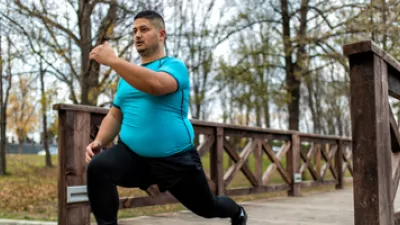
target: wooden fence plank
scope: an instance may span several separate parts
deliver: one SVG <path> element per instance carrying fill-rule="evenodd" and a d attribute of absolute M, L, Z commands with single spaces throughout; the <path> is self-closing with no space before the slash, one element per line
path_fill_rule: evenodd
<path fill-rule="evenodd" d="M 265 152 L 270 159 L 272 164 L 273 163 L 276 166 L 283 179 L 284 179 L 286 183 L 290 184 L 291 183 L 291 179 L 289 176 L 288 172 L 284 169 L 280 159 L 277 158 L 272 150 L 269 145 L 268 145 L 263 141 L 262 140 L 262 144 L 264 152 Z"/>
<path fill-rule="evenodd" d="M 344 186 L 343 179 L 344 176 L 342 168 L 343 166 L 343 143 L 340 139 L 338 142 L 337 140 L 337 151 L 335 155 L 335 167 L 337 175 L 337 179 L 338 183 L 336 185 L 336 189 L 343 189 Z"/>
<path fill-rule="evenodd" d="M 278 166 L 274 163 L 271 163 L 263 175 L 262 181 L 263 179 L 263 184 L 266 185 L 272 177 L 273 173 L 276 171 L 277 167 Z M 286 142 L 288 143 L 283 144 L 281 148 L 276 157 L 280 161 L 282 160 L 283 156 L 285 156 L 289 150 L 291 145 L 291 142 Z M 271 149 L 270 144 L 263 141 L 261 141 L 262 145 L 263 148 L 267 148 Z"/>
<path fill-rule="evenodd" d="M 318 181 L 320 178 L 319 174 L 314 170 L 314 166 L 312 163 L 312 157 L 314 156 L 313 152 L 316 152 L 312 150 L 316 148 L 311 148 L 313 149 L 310 149 L 306 156 L 305 153 L 301 152 L 300 153 L 301 158 L 303 159 L 304 163 L 301 167 L 300 169 L 300 173 L 303 173 L 307 167 L 310 172 L 310 173 L 314 180 Z"/>
<path fill-rule="evenodd" d="M 232 180 L 237 171 L 240 169 L 254 187 L 257 186 L 257 180 L 250 169 L 249 169 L 247 164 L 245 164 L 245 162 L 255 146 L 255 142 L 253 141 L 252 141 L 248 143 L 240 156 L 238 154 L 231 145 L 225 138 L 224 140 L 224 147 L 227 153 L 230 157 L 236 164 L 229 168 L 227 172 L 224 176 L 225 187 L 227 187 Z"/>

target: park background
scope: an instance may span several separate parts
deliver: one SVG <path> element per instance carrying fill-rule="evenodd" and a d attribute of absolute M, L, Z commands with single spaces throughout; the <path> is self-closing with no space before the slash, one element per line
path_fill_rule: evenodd
<path fill-rule="evenodd" d="M 118 82 L 118 75 L 107 67 L 88 60 L 89 51 L 95 46 L 107 40 L 119 56 L 138 65 L 140 61 L 132 43 L 132 25 L 135 14 L 143 9 L 154 9 L 165 17 L 167 37 L 166 53 L 184 60 L 189 70 L 192 88 L 191 93 L 190 118 L 238 125 L 287 130 L 351 137 L 349 66 L 346 58 L 342 53 L 342 45 L 362 40 L 372 40 L 396 59 L 400 58 L 399 30 L 400 2 L 392 0 L 345 0 L 341 1 L 305 0 L 231 0 L 205 1 L 183 0 L 154 0 L 142 1 L 120 0 L 0 0 L 0 131 L 0 217 L 56 220 L 57 151 L 57 112 L 51 108 L 55 103 L 66 103 L 110 107 Z M 174 209 L 180 205 L 154 207 L 154 212 Z M 144 212 L 137 209 L 123 212 L 122 216 L 133 216 Z M 391 99 L 391 104 L 395 114 L 399 115 L 399 104 Z M 232 185 L 246 185 L 239 176 Z M 243 147 L 240 139 L 235 141 L 238 148 Z M 130 190 L 122 190 L 129 194 L 138 194 Z"/>

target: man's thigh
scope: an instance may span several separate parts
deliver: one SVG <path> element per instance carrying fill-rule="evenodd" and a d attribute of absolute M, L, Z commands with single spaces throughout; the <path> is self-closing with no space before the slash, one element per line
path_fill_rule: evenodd
<path fill-rule="evenodd" d="M 192 149 L 172 155 L 167 157 L 146 159 L 148 163 L 149 169 L 149 176 L 151 180 L 151 183 L 157 184 L 162 192 L 168 190 L 173 187 L 183 179 L 188 176 L 192 176 L 193 172 L 202 171 L 202 167 L 200 159 L 197 152 L 196 148 L 192 148 Z"/>
<path fill-rule="evenodd" d="M 101 152 L 93 158 L 91 163 L 96 170 L 100 173 L 108 178 L 116 185 L 124 187 L 136 187 L 147 188 L 148 185 L 147 180 L 147 173 L 148 169 L 146 164 L 141 157 L 136 154 L 131 150 L 123 143 L 118 143 L 110 148 Z"/>
<path fill-rule="evenodd" d="M 201 164 L 200 158 L 197 152 L 192 151 L 190 154 L 193 164 L 197 166 L 194 169 L 188 170 L 186 174 L 182 178 L 182 179 L 171 188 L 169 190 L 171 194 L 181 202 L 184 206 L 193 211 L 201 215 L 204 215 L 204 211 L 213 210 L 214 204 L 216 200 L 209 186 L 208 182 Z"/>

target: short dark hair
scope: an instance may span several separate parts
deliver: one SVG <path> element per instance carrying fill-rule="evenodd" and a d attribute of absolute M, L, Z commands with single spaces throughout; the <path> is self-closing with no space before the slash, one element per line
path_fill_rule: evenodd
<path fill-rule="evenodd" d="M 134 21 L 140 18 L 144 18 L 150 20 L 153 25 L 154 26 L 160 29 L 165 29 L 165 23 L 163 18 L 160 14 L 155 11 L 151 10 L 142 10 L 144 11 L 140 11 L 134 18 Z"/>

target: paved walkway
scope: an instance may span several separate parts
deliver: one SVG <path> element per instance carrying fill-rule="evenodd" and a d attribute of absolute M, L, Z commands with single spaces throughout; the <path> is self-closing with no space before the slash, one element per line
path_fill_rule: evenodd
<path fill-rule="evenodd" d="M 249 216 L 248 225 L 353 225 L 353 189 L 351 186 L 341 190 L 335 190 L 328 192 L 324 192 L 316 193 L 301 197 L 287 197 L 283 198 L 267 199 L 241 203 L 246 209 Z M 204 219 L 188 211 L 180 211 L 180 212 L 138 217 L 131 219 L 125 219 L 120 221 L 120 225 L 230 225 L 229 219 Z M 30 224 L 41 225 L 54 225 L 57 223 L 42 223 L 38 222 L 34 223 L 26 221 L 6 221 L 0 219 L 0 225 L 26 225 Z M 395 210 L 400 212 L 400 192 L 399 190 L 395 203 Z"/>
<path fill-rule="evenodd" d="M 280 198 L 254 201 L 241 203 L 246 209 L 249 216 L 248 225 L 353 225 L 353 191 L 352 187 L 348 187 L 343 190 L 336 190 L 329 192 L 317 193 L 302 197 L 288 198 Z M 229 219 L 204 219 L 195 215 L 188 211 L 181 211 L 183 212 L 163 214 L 154 216 L 145 216 L 127 220 L 120 221 L 122 225 L 134 225 L 138 224 L 143 225 L 223 225 L 230 225 Z"/>

